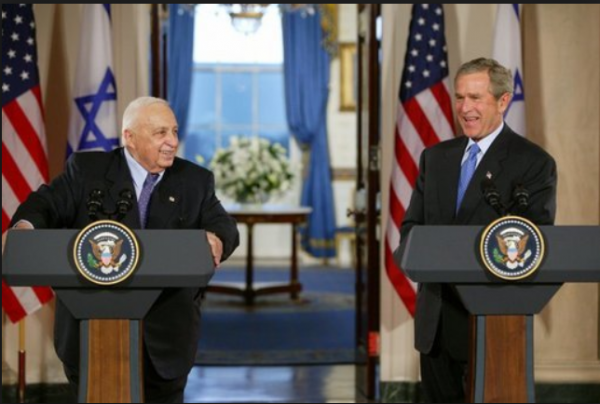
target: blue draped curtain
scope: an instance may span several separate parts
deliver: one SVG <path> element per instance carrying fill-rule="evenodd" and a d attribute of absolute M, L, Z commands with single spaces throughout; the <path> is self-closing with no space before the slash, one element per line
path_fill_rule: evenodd
<path fill-rule="evenodd" d="M 181 141 L 185 139 L 190 98 L 193 67 L 194 10 L 189 5 L 169 4 L 169 21 L 167 37 L 168 54 L 167 59 L 168 66 L 167 99 L 177 118 L 179 127 L 179 137 Z"/>
<path fill-rule="evenodd" d="M 313 207 L 306 228 L 301 229 L 303 248 L 313 256 L 324 258 L 335 256 L 335 216 L 326 126 L 330 59 L 322 44 L 324 35 L 321 26 L 321 16 L 319 12 L 308 16 L 298 13 L 283 13 L 283 22 L 285 94 L 287 118 L 290 130 L 302 147 L 310 151 L 310 159 L 307 176 L 304 180 L 301 201 L 301 205 Z"/>

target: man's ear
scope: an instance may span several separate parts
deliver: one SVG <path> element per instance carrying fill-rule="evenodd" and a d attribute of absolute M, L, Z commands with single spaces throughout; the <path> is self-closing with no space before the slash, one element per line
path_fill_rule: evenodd
<path fill-rule="evenodd" d="M 133 134 L 129 129 L 125 129 L 122 134 L 122 140 L 123 146 L 131 147 L 132 143 L 133 143 L 131 140 L 133 136 Z"/>
<path fill-rule="evenodd" d="M 510 103 L 512 96 L 508 93 L 504 93 L 500 98 L 498 101 L 499 105 L 499 109 L 502 114 L 504 114 Z"/>

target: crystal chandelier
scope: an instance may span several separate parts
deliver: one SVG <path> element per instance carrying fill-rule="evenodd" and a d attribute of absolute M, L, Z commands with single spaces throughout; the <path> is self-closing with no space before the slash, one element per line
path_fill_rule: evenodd
<path fill-rule="evenodd" d="M 231 22 L 233 26 L 237 31 L 246 35 L 254 34 L 260 27 L 262 22 L 262 19 L 268 8 L 271 4 L 222 4 L 225 8 L 231 19 Z M 303 16 L 312 15 L 316 12 L 316 5 L 312 4 L 279 4 L 280 10 L 282 12 L 301 12 Z"/>
<path fill-rule="evenodd" d="M 248 35 L 255 33 L 261 27 L 262 18 L 266 11 L 269 4 L 223 4 L 226 8 L 228 13 L 230 16 L 233 27 L 239 32 Z"/>

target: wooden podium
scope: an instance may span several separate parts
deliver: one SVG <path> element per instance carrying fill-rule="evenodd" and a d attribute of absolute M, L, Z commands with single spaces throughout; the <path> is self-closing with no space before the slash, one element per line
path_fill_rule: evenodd
<path fill-rule="evenodd" d="M 72 252 L 78 230 L 9 230 L 2 261 L 3 278 L 10 286 L 52 286 L 58 297 L 80 323 L 80 371 L 79 402 L 98 403 L 143 402 L 142 329 L 143 319 L 164 288 L 206 287 L 214 272 L 213 260 L 204 230 L 135 230 L 140 248 L 140 261 L 137 271 L 122 283 L 112 286 L 100 286 L 85 279 L 75 268 Z"/>
<path fill-rule="evenodd" d="M 415 282 L 452 283 L 465 306 L 472 316 L 469 390 L 466 397 L 472 402 L 535 402 L 533 343 L 533 314 L 539 313 L 564 282 L 600 282 L 600 226 L 539 226 L 545 239 L 547 254 L 539 269 L 530 277 L 522 280 L 508 281 L 497 278 L 485 269 L 478 256 L 478 239 L 483 230 L 482 226 L 415 226 L 411 231 L 403 250 L 399 249 L 395 252 L 395 262 Z"/>

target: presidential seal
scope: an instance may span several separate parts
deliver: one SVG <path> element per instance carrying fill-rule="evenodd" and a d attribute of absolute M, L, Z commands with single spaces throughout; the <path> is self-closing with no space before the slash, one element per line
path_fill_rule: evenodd
<path fill-rule="evenodd" d="M 480 245 L 480 252 L 482 261 L 487 269 L 495 276 L 507 280 L 518 280 L 531 276 L 538 268 L 544 257 L 545 250 L 543 237 L 538 227 L 528 220 L 517 216 L 506 216 L 491 223 L 482 233 Z"/>
<path fill-rule="evenodd" d="M 135 272 L 139 259 L 139 244 L 133 232 L 127 227 L 120 223 L 109 220 L 100 220 L 89 225 L 78 233 L 74 246 L 73 252 L 76 269 L 88 280 L 99 285 L 113 285 L 122 282 Z"/>

